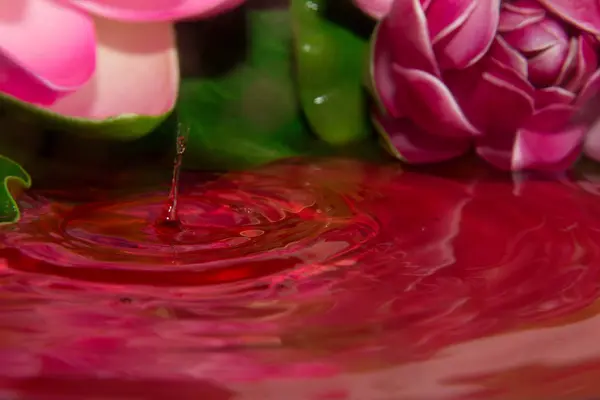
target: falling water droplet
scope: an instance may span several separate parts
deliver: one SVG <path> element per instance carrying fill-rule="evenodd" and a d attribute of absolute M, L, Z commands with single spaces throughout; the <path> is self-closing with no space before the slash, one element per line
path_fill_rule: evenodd
<path fill-rule="evenodd" d="M 169 196 L 162 215 L 158 222 L 161 227 L 175 228 L 179 229 L 181 224 L 178 214 L 179 186 L 180 175 L 181 171 L 182 159 L 186 149 L 187 141 L 189 134 L 189 127 L 184 127 L 180 124 L 178 127 L 178 132 L 176 140 L 176 153 L 174 161 L 173 172 Z"/>

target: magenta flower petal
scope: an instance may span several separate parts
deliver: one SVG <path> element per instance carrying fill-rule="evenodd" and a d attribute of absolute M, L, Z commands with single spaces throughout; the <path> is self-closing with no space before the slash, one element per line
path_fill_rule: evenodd
<path fill-rule="evenodd" d="M 476 153 L 482 158 L 497 168 L 504 170 L 511 170 L 512 166 L 512 156 L 515 137 L 515 133 L 509 132 L 505 132 L 505 134 L 495 134 L 482 136 L 476 140 Z"/>
<path fill-rule="evenodd" d="M 553 105 L 536 112 L 524 126 L 518 131 L 515 142 L 512 163 L 512 168 L 516 170 L 532 169 L 558 171 L 567 169 L 578 159 L 586 129 L 584 125 L 571 123 L 574 111 L 573 106 L 563 105 Z"/>
<path fill-rule="evenodd" d="M 598 68 L 598 58 L 595 47 L 593 45 L 592 39 L 587 35 L 579 35 L 577 42 L 577 53 L 575 61 L 575 70 L 574 75 L 570 81 L 566 84 L 566 88 L 571 91 L 575 92 L 579 91 L 584 84 Z"/>
<path fill-rule="evenodd" d="M 497 35 L 492 45 L 489 52 L 490 57 L 499 62 L 505 66 L 514 70 L 524 79 L 528 79 L 528 63 L 524 56 L 522 55 L 512 47 L 501 37 Z"/>
<path fill-rule="evenodd" d="M 515 1 L 504 3 L 502 4 L 502 8 L 506 10 L 524 15 L 545 15 L 546 13 L 544 8 L 535 0 L 513 0 Z"/>
<path fill-rule="evenodd" d="M 426 13 L 430 37 L 433 44 L 458 29 L 467 19 L 475 9 L 478 0 L 458 0 L 453 2 L 433 2 Z"/>
<path fill-rule="evenodd" d="M 563 86 L 566 82 L 573 74 L 576 67 L 578 48 L 578 42 L 576 38 L 571 38 L 569 45 L 569 49 L 566 57 L 563 63 L 563 65 L 553 85 L 559 86 Z"/>
<path fill-rule="evenodd" d="M 95 49 L 95 36 L 93 22 L 87 15 L 63 6 L 52 0 L 10 0 L 0 2 L 0 91 L 26 102 L 42 105 L 52 104 L 55 100 L 66 93 L 76 90 L 87 82 L 93 74 L 96 62 Z"/>
<path fill-rule="evenodd" d="M 397 79 L 405 85 L 406 91 L 405 95 L 409 100 L 406 105 L 406 115 L 420 127 L 431 135 L 454 137 L 470 137 L 480 133 L 466 117 L 450 90 L 436 77 L 423 71 L 403 68 L 399 66 L 394 66 L 394 71 L 397 75 Z"/>
<path fill-rule="evenodd" d="M 600 35 L 600 3 L 596 0 L 537 0 L 554 13 L 565 20 L 573 24 L 580 29 L 584 30 L 596 35 Z"/>
<path fill-rule="evenodd" d="M 484 134 L 477 138 L 476 151 L 480 156 L 498 168 L 508 170 L 512 167 L 512 161 L 513 146 L 517 129 L 530 118 L 534 110 L 534 88 L 515 71 L 503 65 L 492 59 L 486 59 L 487 68 L 480 78 L 479 84 L 472 97 L 468 114 Z"/>
<path fill-rule="evenodd" d="M 530 117 L 534 110 L 534 87 L 515 71 L 491 59 L 486 59 L 486 71 L 481 76 L 476 89 L 472 95 L 470 105 L 467 109 L 469 118 L 487 135 L 503 135 L 512 134 Z"/>
<path fill-rule="evenodd" d="M 438 57 L 440 64 L 447 68 L 455 68 L 459 69 L 466 68 L 480 60 L 492 44 L 495 36 L 499 21 L 500 0 L 477 0 L 475 9 L 461 26 L 450 35 L 439 41 L 434 47 L 435 53 Z"/>
<path fill-rule="evenodd" d="M 173 108 L 179 84 L 178 61 L 172 24 L 165 22 L 134 24 L 117 22 L 97 17 L 95 21 L 98 38 L 98 60 L 96 72 L 91 80 L 79 90 L 62 98 L 47 109 L 53 112 L 66 116 L 91 120 L 101 120 L 113 117 L 144 116 L 158 116 L 166 114 Z"/>
<path fill-rule="evenodd" d="M 393 38 L 391 48 L 394 62 L 406 68 L 419 69 L 436 76 L 440 76 L 440 71 L 433 50 L 429 36 L 425 14 L 421 6 L 420 0 L 405 0 L 394 2 L 390 11 L 384 22 L 389 30 L 390 37 Z"/>
<path fill-rule="evenodd" d="M 364 12 L 368 15 L 375 19 L 380 19 L 384 17 L 389 11 L 392 5 L 393 0 L 354 0 L 354 3 Z"/>
<path fill-rule="evenodd" d="M 245 0 L 60 0 L 68 3 L 74 7 L 78 7 L 86 11 L 106 18 L 123 21 L 141 22 L 146 21 L 170 21 L 194 17 L 209 17 L 229 10 L 241 4 Z"/>
<path fill-rule="evenodd" d="M 534 97 L 535 101 L 535 109 L 538 110 L 556 104 L 563 104 L 565 105 L 572 104 L 575 99 L 575 95 L 571 92 L 565 89 L 558 87 L 552 87 L 544 88 L 536 90 Z"/>
<path fill-rule="evenodd" d="M 586 134 L 584 142 L 584 151 L 585 155 L 597 161 L 600 161 L 600 120 L 596 120 L 598 121 L 590 127 Z"/>
<path fill-rule="evenodd" d="M 589 101 L 595 98 L 600 92 L 600 70 L 596 70 L 584 85 L 580 91 L 575 104 L 579 107 L 583 107 Z"/>
<path fill-rule="evenodd" d="M 374 123 L 384 142 L 390 153 L 403 160 L 410 163 L 423 163 L 438 162 L 448 160 L 464 154 L 471 148 L 471 140 L 466 138 L 458 139 L 431 135 L 421 130 L 408 119 L 393 119 L 374 112 L 373 117 Z"/>
<path fill-rule="evenodd" d="M 514 31 L 515 30 L 522 29 L 530 25 L 535 24 L 541 21 L 545 18 L 545 11 L 541 8 L 539 12 L 525 13 L 519 12 L 510 8 L 509 3 L 503 3 L 500 15 L 498 30 L 500 32 Z"/>
<path fill-rule="evenodd" d="M 556 44 L 540 52 L 529 60 L 528 67 L 528 74 L 530 82 L 539 87 L 551 86 L 561 72 L 564 62 L 567 57 L 569 49 L 568 44 L 561 42 L 557 42 Z"/>
<path fill-rule="evenodd" d="M 400 99 L 397 99 L 399 96 L 397 87 L 399 83 L 394 81 L 394 74 L 392 68 L 392 57 L 390 51 L 390 38 L 385 24 L 379 24 L 376 28 L 373 34 L 372 39 L 370 63 L 370 71 L 372 87 L 375 91 L 374 95 L 382 107 L 393 117 L 398 118 L 402 116 L 401 108 L 398 104 Z"/>
<path fill-rule="evenodd" d="M 577 120 L 589 125 L 593 124 L 600 120 L 598 117 L 598 103 L 600 99 L 600 70 L 596 70 L 582 88 L 579 93 L 575 101 L 575 106 L 578 111 L 576 118 Z M 596 134 L 596 130 L 600 128 L 596 126 L 591 130 L 592 134 Z"/>
<path fill-rule="evenodd" d="M 566 47 L 569 41 L 568 37 L 560 25 L 555 21 L 547 19 L 537 24 L 521 29 L 504 33 L 503 36 L 507 43 L 516 49 L 525 53 L 533 53 L 542 51 L 562 43 Z"/>

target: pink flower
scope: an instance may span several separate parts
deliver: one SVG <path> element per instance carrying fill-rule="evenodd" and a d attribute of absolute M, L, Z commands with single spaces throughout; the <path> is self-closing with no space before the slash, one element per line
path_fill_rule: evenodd
<path fill-rule="evenodd" d="M 172 21 L 190 17 L 206 17 L 230 9 L 244 0 L 8 0 L 0 2 L 0 91 L 10 99 L 18 100 L 67 117 L 99 120 L 135 114 L 153 116 L 165 114 L 172 109 L 176 98 L 179 79 L 178 63 Z"/>
<path fill-rule="evenodd" d="M 579 156 L 586 127 L 584 123 L 574 122 L 575 110 L 597 90 L 600 79 L 597 54 L 599 45 L 595 36 L 600 34 L 600 8 L 596 0 L 518 0 L 510 1 L 490 0 L 397 0 L 388 2 L 389 8 L 374 35 L 371 69 L 374 90 L 384 110 L 374 111 L 374 120 L 390 149 L 396 156 L 414 163 L 440 161 L 461 155 L 474 146 L 479 155 L 497 167 L 505 169 L 541 169 L 560 170 L 568 168 Z M 367 6 L 366 10 L 373 16 L 378 13 Z"/>

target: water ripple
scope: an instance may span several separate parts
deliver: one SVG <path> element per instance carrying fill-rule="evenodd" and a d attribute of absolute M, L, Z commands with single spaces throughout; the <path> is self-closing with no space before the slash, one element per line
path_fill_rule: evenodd
<path fill-rule="evenodd" d="M 494 376 L 510 376 L 497 365 L 518 369 L 554 351 L 544 346 L 530 346 L 526 355 L 514 358 L 515 351 L 523 352 L 524 337 L 551 341 L 552 334 L 543 326 L 594 308 L 600 287 L 600 206 L 593 183 L 527 177 L 518 181 L 518 191 L 510 178 L 468 163 L 421 172 L 346 160 L 288 161 L 248 172 L 229 174 L 203 181 L 190 176 L 183 188 L 181 216 L 185 230 L 167 236 L 147 222 L 159 216 L 165 191 L 133 196 L 114 202 L 71 203 L 49 199 L 41 192 L 23 200 L 26 210 L 20 224 L 0 230 L 0 360 L 0 388 L 20 392 L 48 390 L 77 398 L 77 390 L 61 379 L 101 379 L 109 382 L 98 392 L 114 397 L 109 388 L 137 393 L 135 382 L 181 381 L 179 399 L 192 398 L 193 387 L 209 399 L 228 399 L 235 393 L 245 399 L 268 399 L 295 390 L 297 399 L 392 399 L 493 398 L 488 387 Z M 575 340 L 588 334 L 578 319 L 561 325 Z M 505 346 L 506 355 L 485 346 Z M 259 392 L 262 386 L 276 392 Z"/>

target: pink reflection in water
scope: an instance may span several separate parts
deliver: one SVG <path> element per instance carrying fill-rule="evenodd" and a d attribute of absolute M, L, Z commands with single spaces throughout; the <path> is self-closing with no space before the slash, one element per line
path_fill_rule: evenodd
<path fill-rule="evenodd" d="M 164 196 L 152 193 L 114 202 L 74 206 L 67 203 L 51 203 L 38 194 L 23 202 L 28 208 L 19 226 L 3 228 L 0 255 L 6 258 L 0 278 L 0 389 L 28 398 L 77 398 L 95 392 L 96 398 L 311 399 L 579 399 L 600 394 L 600 388 L 590 380 L 590 371 L 597 371 L 600 348 L 594 341 L 600 325 L 595 309 L 600 286 L 600 206 L 595 183 L 520 176 L 516 184 L 508 177 L 469 162 L 417 172 L 347 160 L 316 160 L 279 163 L 250 172 L 229 174 L 206 182 L 189 178 L 182 188 L 180 216 L 185 229 L 179 232 L 155 230 L 152 221 L 160 212 Z"/>

